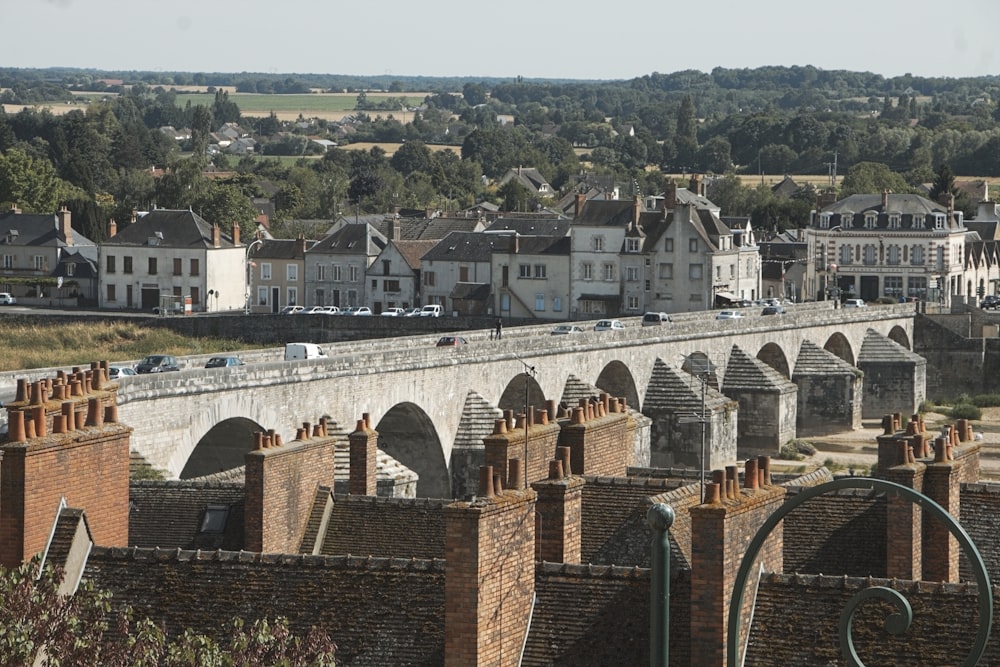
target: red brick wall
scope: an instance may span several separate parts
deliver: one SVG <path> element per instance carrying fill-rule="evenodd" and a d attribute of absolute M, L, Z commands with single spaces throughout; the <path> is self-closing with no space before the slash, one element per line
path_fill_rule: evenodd
<path fill-rule="evenodd" d="M 303 536 L 318 485 L 334 486 L 334 438 L 319 438 L 302 441 L 293 441 L 284 445 L 251 451 L 246 454 L 246 496 L 244 513 L 246 550 L 264 552 L 296 553 Z"/>
<path fill-rule="evenodd" d="M 377 445 L 378 439 L 378 432 L 366 427 L 349 434 L 349 455 L 350 459 L 349 476 L 349 493 L 353 495 L 376 496 Z M 363 425 L 363 419 L 358 425 Z"/>
<path fill-rule="evenodd" d="M 507 476 L 509 471 L 508 460 L 517 458 L 523 461 L 522 468 L 526 485 L 547 478 L 549 461 L 556 457 L 556 450 L 559 439 L 560 428 L 557 422 L 547 424 L 535 424 L 528 427 L 528 441 L 527 456 L 525 460 L 525 431 L 523 427 L 511 429 L 505 433 L 495 433 L 484 438 L 485 458 L 485 465 L 493 467 L 494 472 L 500 475 L 504 490 L 509 487 Z"/>
<path fill-rule="evenodd" d="M 571 447 L 571 466 L 573 474 L 584 474 L 590 476 L 624 477 L 628 466 L 632 464 L 634 431 L 636 427 L 635 422 L 623 413 L 611 413 L 590 419 L 581 424 L 565 423 L 560 436 L 559 445 Z"/>
<path fill-rule="evenodd" d="M 0 467 L 0 565 L 14 567 L 44 550 L 56 516 L 60 498 L 64 496 L 69 507 L 84 509 L 95 543 L 104 546 L 126 546 L 128 542 L 129 486 L 129 442 L 132 429 L 118 424 L 106 424 L 102 427 L 88 428 L 65 434 L 52 434 L 22 443 L 8 443 L 1 446 L 3 463 Z"/>
<path fill-rule="evenodd" d="M 890 495 L 887 500 L 886 537 L 887 541 L 886 556 L 886 575 L 891 578 L 918 580 L 922 577 L 922 537 L 921 514 L 919 506 L 908 499 Z M 920 462 L 895 466 L 885 471 L 884 478 L 920 492 L 923 491 L 924 475 L 926 466 Z"/>
<path fill-rule="evenodd" d="M 534 592 L 535 572 L 534 552 L 535 492 L 529 489 L 525 491 L 506 491 L 499 496 L 452 504 L 446 508 L 445 667 L 513 667 L 517 665 L 524 640 Z"/>
<path fill-rule="evenodd" d="M 563 563 L 581 563 L 581 528 L 582 490 L 586 482 L 581 476 L 572 476 L 567 478 L 557 479 L 549 479 L 534 483 L 532 487 L 538 495 L 536 510 L 536 559 L 540 561 Z"/>
<path fill-rule="evenodd" d="M 785 488 L 772 486 L 754 491 L 743 490 L 737 499 L 691 507 L 692 558 L 690 635 L 691 639 L 691 664 L 703 667 L 722 666 L 726 664 L 725 652 L 730 601 L 737 572 L 746 549 L 759 527 L 784 502 Z M 759 561 L 767 571 L 781 572 L 783 537 L 780 524 L 771 534 L 760 554 Z M 745 626 L 742 635 L 748 631 L 752 596 L 746 595 L 743 616 Z"/>

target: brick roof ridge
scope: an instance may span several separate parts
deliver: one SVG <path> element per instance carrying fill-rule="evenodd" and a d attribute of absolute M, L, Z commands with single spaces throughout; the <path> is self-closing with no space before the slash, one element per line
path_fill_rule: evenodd
<path fill-rule="evenodd" d="M 588 484 L 615 487 L 653 487 L 673 491 L 675 485 L 673 480 L 666 478 L 640 477 L 620 477 L 598 476 L 583 475 L 584 479 Z"/>
<path fill-rule="evenodd" d="M 196 478 L 171 480 L 130 480 L 129 487 L 132 488 L 143 489 L 147 488 L 156 489 L 161 489 L 166 488 L 175 489 L 188 488 L 201 490 L 204 489 L 237 489 L 245 487 L 245 482 L 213 479 L 209 476 Z"/>
<path fill-rule="evenodd" d="M 584 578 L 593 578 L 597 577 L 613 579 L 621 579 L 648 578 L 650 574 L 650 569 L 636 566 L 626 566 L 594 564 L 556 563 L 543 561 L 536 563 L 536 574 L 554 574 Z"/>

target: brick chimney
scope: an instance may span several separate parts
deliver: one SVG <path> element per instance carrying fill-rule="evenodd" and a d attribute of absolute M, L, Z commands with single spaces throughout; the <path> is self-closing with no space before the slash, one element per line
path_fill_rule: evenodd
<path fill-rule="evenodd" d="M 303 234 L 300 233 L 296 239 L 297 243 L 296 245 L 297 249 L 297 255 L 303 257 L 304 257 L 307 247 L 306 240 Z"/>
<path fill-rule="evenodd" d="M 10 430 L 0 446 L 0 524 L 0 566 L 16 567 L 45 549 L 62 500 L 86 512 L 94 542 L 102 545 L 123 547 L 128 545 L 130 428 L 117 423 L 116 385 L 105 383 L 107 364 L 103 362 L 87 370 L 30 383 L 19 379 L 16 399 L 6 404 Z M 91 419 L 85 429 L 85 415 Z"/>
<path fill-rule="evenodd" d="M 212 243 L 214 248 L 221 248 L 221 236 L 220 229 L 218 224 L 213 224 L 212 229 Z"/>
<path fill-rule="evenodd" d="M 586 194 L 582 193 L 576 193 L 574 201 L 574 218 L 578 218 L 581 214 L 583 208 L 586 201 Z"/>
<path fill-rule="evenodd" d="M 559 446 L 568 447 L 571 453 L 571 465 L 573 474 L 600 476 L 625 477 L 627 466 L 633 465 L 633 446 L 636 423 L 626 412 L 623 399 L 614 399 L 604 392 L 597 400 L 580 399 L 578 407 L 572 409 L 572 417 L 568 423 L 564 423 L 559 434 Z"/>
<path fill-rule="evenodd" d="M 528 406 L 531 417 L 527 429 L 527 446 L 525 442 L 525 415 L 521 412 L 515 421 L 513 411 L 508 411 L 504 418 L 495 420 L 493 433 L 483 439 L 485 453 L 484 458 L 486 465 L 492 466 L 499 476 L 504 489 L 512 485 L 507 474 L 509 470 L 509 460 L 520 459 L 522 463 L 523 477 L 524 483 L 529 485 L 535 481 L 545 479 L 548 475 L 548 463 L 555 453 L 560 435 L 560 425 L 554 421 L 550 422 L 547 411 L 544 417 L 535 414 L 535 408 Z"/>
<path fill-rule="evenodd" d="M 886 520 L 887 559 L 885 576 L 911 580 L 922 580 L 922 532 L 920 508 L 908 499 L 890 495 L 887 499 Z M 901 437 L 878 437 L 879 476 L 922 493 L 927 465 L 916 459 L 910 441 Z"/>
<path fill-rule="evenodd" d="M 638 224 L 640 215 L 643 209 L 643 204 L 640 196 L 635 194 L 633 202 L 633 206 L 631 218 L 631 222 L 637 225 Z"/>
<path fill-rule="evenodd" d="M 668 178 L 665 182 L 664 203 L 664 210 L 673 210 L 677 201 L 677 185 L 673 180 Z"/>
<path fill-rule="evenodd" d="M 74 246 L 71 222 L 71 213 L 64 204 L 58 212 L 57 215 L 59 223 L 59 231 L 65 240 L 66 246 Z"/>
<path fill-rule="evenodd" d="M 11 205 L 11 209 L 10 209 L 13 214 L 21 214 L 22 210 L 18 207 L 16 203 L 12 203 Z"/>
<path fill-rule="evenodd" d="M 108 237 L 113 238 L 117 233 L 117 226 L 116 222 L 113 218 L 109 220 L 108 229 Z"/>
<path fill-rule="evenodd" d="M 245 455 L 244 548 L 249 551 L 273 553 L 298 553 L 306 529 L 312 503 L 319 486 L 334 487 L 335 439 L 322 434 L 314 437 L 300 431 L 298 439 L 283 445 L 280 435 L 272 431 L 255 433 L 255 448 Z"/>
<path fill-rule="evenodd" d="M 391 241 L 398 240 L 398 212 L 389 219 L 388 224 L 387 235 L 387 239 Z"/>
<path fill-rule="evenodd" d="M 356 430 L 349 435 L 350 460 L 349 473 L 349 494 L 354 495 L 375 496 L 377 487 L 376 482 L 377 452 L 378 433 L 370 427 L 369 418 L 366 413 L 362 418 L 358 420 Z"/>
<path fill-rule="evenodd" d="M 471 502 L 456 502 L 445 507 L 445 566 L 444 667 L 465 667 L 469 665 L 489 665 L 493 667 L 516 667 L 519 663 L 535 591 L 535 492 L 531 490 L 494 490 L 492 466 L 483 466 L 480 470 L 479 496 Z"/>
<path fill-rule="evenodd" d="M 240 235 L 241 235 L 239 223 L 234 221 L 232 228 L 232 241 L 234 246 L 240 245 L 241 240 Z"/>
<path fill-rule="evenodd" d="M 581 535 L 582 493 L 585 482 L 582 476 L 565 475 L 562 459 L 557 458 L 549 461 L 549 475 L 547 479 L 533 483 L 531 488 L 537 493 L 536 514 L 536 560 L 560 563 L 579 563 L 581 559 Z"/>
<path fill-rule="evenodd" d="M 693 174 L 689 180 L 689 191 L 696 195 L 704 196 L 704 185 L 701 174 Z"/>
<path fill-rule="evenodd" d="M 889 198 L 891 191 L 887 189 L 883 189 L 882 193 L 881 206 L 883 212 L 888 212 Z"/>

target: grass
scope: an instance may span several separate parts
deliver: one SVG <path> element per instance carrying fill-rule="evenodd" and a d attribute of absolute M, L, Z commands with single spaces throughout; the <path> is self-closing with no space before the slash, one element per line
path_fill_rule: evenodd
<path fill-rule="evenodd" d="M 204 354 L 233 351 L 253 347 L 242 341 L 220 339 L 188 338 L 166 329 L 122 322 L 97 322 L 53 325 L 37 324 L 17 324 L 0 327 L 0 349 L 5 351 L 0 357 L 0 371 L 14 371 L 27 369 L 82 365 L 101 360 L 131 360 L 155 353 L 179 355 Z"/>
<path fill-rule="evenodd" d="M 228 99 L 238 105 L 243 115 L 267 115 L 273 110 L 276 114 L 301 113 L 304 117 L 321 116 L 326 113 L 349 112 L 354 111 L 357 101 L 357 93 L 271 94 L 239 93 L 231 93 Z M 422 103 L 427 93 L 394 93 L 368 93 L 367 98 L 374 102 L 390 97 L 404 99 L 407 106 L 417 106 Z M 214 101 L 214 94 L 179 93 L 176 98 L 176 104 L 183 108 L 186 104 L 211 106 Z M 372 115 L 393 113 L 401 118 L 402 112 L 398 110 L 373 110 L 365 112 Z"/>

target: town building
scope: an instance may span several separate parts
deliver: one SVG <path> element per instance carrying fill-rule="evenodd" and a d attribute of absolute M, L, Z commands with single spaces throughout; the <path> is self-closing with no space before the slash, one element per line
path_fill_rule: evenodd
<path fill-rule="evenodd" d="M 305 292 L 299 305 L 312 306 L 323 306 L 330 305 L 342 307 L 367 305 L 366 273 L 375 259 L 386 247 L 388 239 L 368 223 L 355 224 L 344 224 L 308 249 L 305 260 Z"/>
<path fill-rule="evenodd" d="M 251 313 L 278 313 L 286 306 L 302 304 L 305 277 L 305 259 L 306 251 L 317 243 L 313 240 L 307 240 L 301 235 L 295 239 L 259 239 L 248 244 L 247 255 L 249 283 L 248 290 L 250 301 L 249 309 Z"/>

